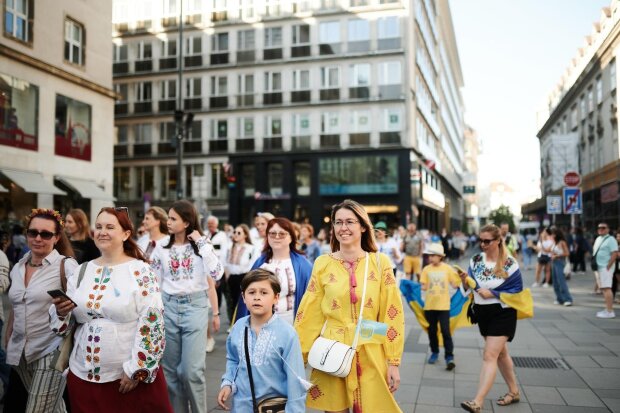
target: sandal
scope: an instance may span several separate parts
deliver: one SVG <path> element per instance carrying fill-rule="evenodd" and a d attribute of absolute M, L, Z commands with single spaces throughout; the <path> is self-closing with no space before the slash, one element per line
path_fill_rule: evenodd
<path fill-rule="evenodd" d="M 519 403 L 520 399 L 520 395 L 519 392 L 515 393 L 508 392 L 497 400 L 497 404 L 501 406 L 507 406 L 515 403 Z"/>
<path fill-rule="evenodd" d="M 461 403 L 461 407 L 465 410 L 471 413 L 479 413 L 482 411 L 482 407 L 477 404 L 475 400 L 468 400 L 470 401 L 465 401 Z"/>

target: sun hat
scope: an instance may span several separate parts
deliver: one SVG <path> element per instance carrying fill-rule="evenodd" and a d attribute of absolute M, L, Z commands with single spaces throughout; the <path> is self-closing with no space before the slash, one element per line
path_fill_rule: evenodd
<path fill-rule="evenodd" d="M 377 230 L 382 230 L 387 232 L 387 228 L 388 230 L 386 223 L 382 221 L 378 221 L 374 226 L 374 229 Z"/>
<path fill-rule="evenodd" d="M 427 246 L 423 253 L 428 255 L 432 255 L 445 256 L 443 245 L 439 243 L 434 243 Z"/>

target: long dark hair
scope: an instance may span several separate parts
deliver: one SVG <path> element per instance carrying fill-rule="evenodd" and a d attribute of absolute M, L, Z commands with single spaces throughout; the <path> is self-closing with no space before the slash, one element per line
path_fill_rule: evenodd
<path fill-rule="evenodd" d="M 556 243 L 557 244 L 562 241 L 566 241 L 563 231 L 560 228 L 556 227 L 553 231 L 553 236 Z"/>
<path fill-rule="evenodd" d="M 133 258 L 147 262 L 148 262 L 141 249 L 133 239 L 134 233 L 135 232 L 134 227 L 129 217 L 128 210 L 119 208 L 109 207 L 105 207 L 100 210 L 97 217 L 104 212 L 115 216 L 124 231 L 130 231 L 130 235 L 123 243 L 123 250 L 125 254 Z"/>
<path fill-rule="evenodd" d="M 78 229 L 77 233 L 76 240 L 87 240 L 90 236 L 90 227 L 88 218 L 86 214 L 83 210 L 78 208 L 73 208 L 75 209 L 70 209 L 66 215 L 70 215 L 73 219 Z"/>
<path fill-rule="evenodd" d="M 377 252 L 376 238 L 375 237 L 374 230 L 369 217 L 363 206 L 355 201 L 347 199 L 340 203 L 333 205 L 331 213 L 330 245 L 332 252 L 340 251 L 340 244 L 334 233 L 333 226 L 336 212 L 341 209 L 347 209 L 354 213 L 359 222 L 360 226 L 365 229 L 361 236 L 361 247 L 366 252 L 372 253 Z"/>
<path fill-rule="evenodd" d="M 190 234 L 196 229 L 201 235 L 204 235 L 199 223 L 198 214 L 193 204 L 186 200 L 180 200 L 173 203 L 170 209 L 175 211 L 180 216 L 183 221 L 188 223 L 188 226 L 185 231 L 185 237 Z M 198 247 L 194 241 L 190 240 L 189 241 L 195 255 L 201 256 Z M 172 233 L 168 244 L 163 248 L 171 248 L 175 240 L 175 236 Z"/>
<path fill-rule="evenodd" d="M 270 220 L 267 225 L 266 232 L 265 244 L 263 249 L 263 253 L 266 257 L 266 261 L 270 261 L 273 256 L 273 251 L 269 244 L 268 240 L 269 236 L 268 234 L 272 227 L 277 224 L 290 235 L 291 240 L 289 244 L 290 251 L 301 255 L 305 254 L 297 248 L 297 236 L 292 222 L 285 218 L 281 217 L 277 217 Z"/>
<path fill-rule="evenodd" d="M 28 229 L 31 223 L 34 218 L 40 218 L 52 221 L 55 225 L 55 235 L 59 235 L 59 240 L 53 247 L 63 256 L 75 258 L 75 254 L 70 242 L 64 231 L 64 222 L 59 212 L 51 209 L 40 209 L 33 209 L 31 214 L 28 217 L 26 228 Z"/>

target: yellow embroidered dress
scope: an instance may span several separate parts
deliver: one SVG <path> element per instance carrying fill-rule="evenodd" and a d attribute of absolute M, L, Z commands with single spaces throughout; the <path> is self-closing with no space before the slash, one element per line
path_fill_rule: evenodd
<path fill-rule="evenodd" d="M 389 258 L 383 254 L 379 254 L 381 275 L 377 266 L 377 254 L 368 254 L 369 272 L 363 314 L 364 319 L 387 323 L 387 332 L 384 344 L 368 344 L 358 345 L 350 374 L 345 378 L 338 378 L 314 369 L 311 374 L 311 382 L 316 385 L 308 392 L 307 406 L 314 409 L 334 411 L 353 407 L 354 413 L 386 413 L 401 412 L 389 389 L 386 379 L 388 365 L 400 365 L 404 342 L 404 318 L 401 298 Z M 305 363 L 311 347 L 327 319 L 327 324 L 323 337 L 352 344 L 361 303 L 364 279 L 365 257 L 353 262 L 346 262 L 324 254 L 315 261 L 311 279 L 296 316 L 295 327 L 299 336 Z"/>

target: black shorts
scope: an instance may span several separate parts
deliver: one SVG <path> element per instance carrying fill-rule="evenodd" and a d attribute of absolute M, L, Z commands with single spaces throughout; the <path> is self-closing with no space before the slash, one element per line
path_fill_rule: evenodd
<path fill-rule="evenodd" d="M 478 325 L 480 333 L 483 337 L 492 336 L 507 336 L 509 343 L 513 339 L 516 331 L 517 317 L 517 313 L 515 309 L 511 308 L 504 308 L 499 304 L 491 304 L 483 305 L 475 304 L 474 310 L 478 318 Z"/>

